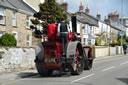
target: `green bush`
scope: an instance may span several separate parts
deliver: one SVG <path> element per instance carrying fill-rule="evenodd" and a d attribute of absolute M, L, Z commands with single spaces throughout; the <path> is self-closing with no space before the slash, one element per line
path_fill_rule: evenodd
<path fill-rule="evenodd" d="M 125 39 L 128 44 L 128 37 L 125 38 Z"/>
<path fill-rule="evenodd" d="M 112 46 L 118 45 L 118 42 L 113 40 L 112 39 L 112 43 L 109 44 Z"/>
<path fill-rule="evenodd" d="M 12 47 L 16 46 L 16 40 L 14 36 L 14 35 L 7 33 L 5 33 L 0 39 L 0 45 L 3 46 L 8 46 Z"/>
<path fill-rule="evenodd" d="M 118 41 L 118 45 L 122 46 L 121 45 L 121 37 Z M 126 43 L 126 40 L 124 39 L 122 39 L 122 44 Z"/>
<path fill-rule="evenodd" d="M 101 38 L 97 38 L 96 40 L 96 44 L 94 45 L 99 46 L 105 46 L 105 40 L 104 42 Z"/>
<path fill-rule="evenodd" d="M 99 46 L 101 45 L 101 38 L 97 38 L 96 41 L 96 45 Z"/>

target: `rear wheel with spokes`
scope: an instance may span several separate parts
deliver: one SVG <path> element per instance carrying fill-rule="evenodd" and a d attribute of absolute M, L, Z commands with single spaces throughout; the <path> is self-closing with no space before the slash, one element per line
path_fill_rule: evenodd
<path fill-rule="evenodd" d="M 85 61 L 85 65 L 84 70 L 90 70 L 92 68 L 93 62 L 93 57 L 89 55 L 90 51 L 88 52 L 88 56 L 85 57 L 89 57 L 87 59 L 89 60 Z"/>
<path fill-rule="evenodd" d="M 80 50 L 77 48 L 75 53 L 75 57 L 74 61 L 73 70 L 71 74 L 75 75 L 79 75 L 83 72 L 84 68 L 84 60 L 82 55 L 80 55 Z"/>

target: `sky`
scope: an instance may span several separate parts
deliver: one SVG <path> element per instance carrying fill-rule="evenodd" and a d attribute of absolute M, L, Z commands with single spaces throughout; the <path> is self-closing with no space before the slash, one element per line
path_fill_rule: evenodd
<path fill-rule="evenodd" d="M 115 11 L 119 11 L 118 12 L 120 15 L 121 16 L 119 17 L 124 16 L 128 17 L 128 0 L 64 0 L 68 3 L 69 7 L 68 5 L 68 11 L 69 11 L 73 13 L 77 12 L 79 9 L 80 2 L 82 1 L 82 2 L 84 6 L 84 10 L 86 7 L 88 3 L 89 10 L 90 8 L 90 13 L 91 15 L 96 16 L 96 15 L 99 10 L 100 15 L 101 13 L 101 18 L 104 19 L 104 17 L 108 15 L 108 13 L 112 13 L 110 12 L 114 13 Z M 123 9 L 121 12 L 121 7 Z M 59 1 L 61 0 L 57 0 Z"/>

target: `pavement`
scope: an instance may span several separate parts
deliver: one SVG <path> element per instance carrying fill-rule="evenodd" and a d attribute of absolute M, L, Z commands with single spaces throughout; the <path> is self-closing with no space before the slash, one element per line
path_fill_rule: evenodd
<path fill-rule="evenodd" d="M 38 74 L 36 70 L 37 69 L 32 69 L 34 70 L 29 70 L 21 71 L 17 72 L 7 73 L 0 74 L 0 85 L 4 85 L 2 83 L 9 81 L 13 81 L 19 79 L 25 78 L 36 75 Z M 94 62 L 98 61 L 103 60 L 114 58 L 122 56 L 125 56 L 123 55 L 117 55 L 115 56 L 111 56 L 99 57 L 95 58 Z"/>
<path fill-rule="evenodd" d="M 127 56 L 123 54 L 121 55 L 116 55 L 110 56 L 98 57 L 95 58 L 94 61 L 104 60 L 107 59 L 114 58 L 122 56 Z"/>

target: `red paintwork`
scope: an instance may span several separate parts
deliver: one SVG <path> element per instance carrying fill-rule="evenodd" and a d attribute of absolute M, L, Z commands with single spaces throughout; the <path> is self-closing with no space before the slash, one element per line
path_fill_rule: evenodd
<path fill-rule="evenodd" d="M 52 58 L 59 59 L 61 55 L 62 47 L 61 43 L 55 42 L 45 42 L 43 43 L 44 49 L 44 56 L 45 60 L 47 58 Z M 59 69 L 60 67 L 60 63 L 55 61 L 56 62 L 45 62 L 45 68 L 48 69 L 54 69 L 52 70 L 56 69 Z"/>
<path fill-rule="evenodd" d="M 68 42 L 71 41 L 75 40 L 76 38 L 77 40 L 77 36 L 76 33 L 70 32 L 68 35 Z"/>
<path fill-rule="evenodd" d="M 75 57 L 76 61 L 76 65 L 78 69 L 79 60 L 78 62 L 78 58 L 79 52 L 77 48 L 76 50 L 76 55 Z"/>
<path fill-rule="evenodd" d="M 48 40 L 52 41 L 56 41 L 57 28 L 55 24 L 49 24 L 48 27 Z"/>

